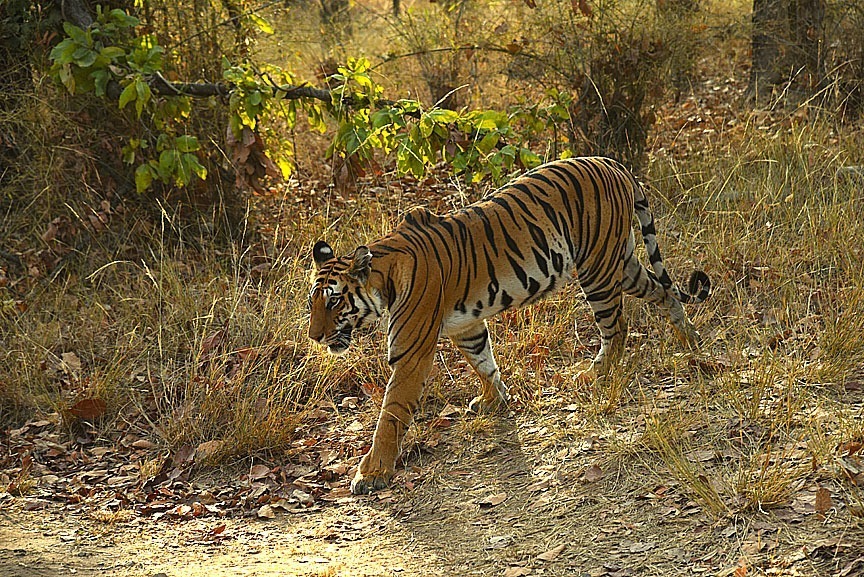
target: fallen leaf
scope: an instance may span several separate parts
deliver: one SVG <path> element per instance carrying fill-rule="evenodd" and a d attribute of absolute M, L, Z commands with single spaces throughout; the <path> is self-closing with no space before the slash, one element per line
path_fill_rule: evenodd
<path fill-rule="evenodd" d="M 637 542 L 631 544 L 629 548 L 630 553 L 639 553 L 651 550 L 655 547 L 655 543 L 651 542 Z"/>
<path fill-rule="evenodd" d="M 861 451 L 862 447 L 864 447 L 864 443 L 856 441 L 848 441 L 850 442 L 842 443 L 839 448 L 843 452 L 845 452 L 846 456 L 851 456 Z"/>
<path fill-rule="evenodd" d="M 351 409 L 353 410 L 358 408 L 359 398 L 355 396 L 349 396 L 343 398 L 340 404 L 341 408 L 346 409 Z"/>
<path fill-rule="evenodd" d="M 461 408 L 451 404 L 447 404 L 441 411 L 438 416 L 442 418 L 452 417 L 461 415 L 462 410 Z"/>
<path fill-rule="evenodd" d="M 272 519 L 276 517 L 275 512 L 272 506 L 265 504 L 259 508 L 256 515 L 260 518 Z"/>
<path fill-rule="evenodd" d="M 80 419 L 90 421 L 95 419 L 103 415 L 106 409 L 106 404 L 102 399 L 95 398 L 81 400 L 74 404 L 69 410 L 70 413 Z"/>
<path fill-rule="evenodd" d="M 140 439 L 135 441 L 131 445 L 132 447 L 138 449 L 153 449 L 156 445 L 152 442 L 148 440 L 144 439 Z"/>
<path fill-rule="evenodd" d="M 213 332 L 202 340 L 201 349 L 201 355 L 205 358 L 207 358 L 218 349 L 222 347 L 227 340 L 228 336 L 227 325 L 227 321 L 225 326 Z"/>
<path fill-rule="evenodd" d="M 257 359 L 259 355 L 258 351 L 251 347 L 243 347 L 238 349 L 237 353 L 241 360 L 245 362 L 248 361 L 253 361 Z"/>
<path fill-rule="evenodd" d="M 509 567 L 503 572 L 503 577 L 523 577 L 527 576 L 531 574 L 531 569 L 526 567 Z"/>
<path fill-rule="evenodd" d="M 589 482 L 594 482 L 603 478 L 604 474 L 600 467 L 595 464 L 587 469 L 584 474 L 585 480 Z"/>
<path fill-rule="evenodd" d="M 224 532 L 226 528 L 226 524 L 220 524 L 212 529 L 210 532 L 213 535 L 218 535 Z"/>
<path fill-rule="evenodd" d="M 438 417 L 430 422 L 430 427 L 438 429 L 443 429 L 451 427 L 453 424 L 453 420 L 447 417 Z"/>
<path fill-rule="evenodd" d="M 184 463 L 193 461 L 196 454 L 196 449 L 189 445 L 183 445 L 176 451 L 172 457 L 172 462 L 176 467 Z"/>
<path fill-rule="evenodd" d="M 837 577 L 847 577 L 854 570 L 856 566 L 860 564 L 864 565 L 864 557 L 859 557 L 846 565 L 842 570 L 837 573 Z"/>
<path fill-rule="evenodd" d="M 302 505 L 306 507 L 311 507 L 314 503 L 314 498 L 310 494 L 296 488 L 292 493 L 292 497 L 298 501 Z"/>
<path fill-rule="evenodd" d="M 546 478 L 548 479 L 541 480 L 530 485 L 526 489 L 527 492 L 540 492 L 550 487 L 551 483 L 551 478 Z"/>
<path fill-rule="evenodd" d="M 81 371 L 82 365 L 80 358 L 73 352 L 65 352 L 61 354 L 61 359 L 64 371 L 68 373 L 77 373 Z"/>
<path fill-rule="evenodd" d="M 490 508 L 498 505 L 504 502 L 508 497 L 506 493 L 497 493 L 479 499 L 475 502 L 482 508 Z"/>
<path fill-rule="evenodd" d="M 262 478 L 266 476 L 270 473 L 270 468 L 265 465 L 258 464 L 251 467 L 249 474 L 249 479 L 258 479 Z"/>
<path fill-rule="evenodd" d="M 557 558 L 562 551 L 566 548 L 566 544 L 561 544 L 537 556 L 537 560 L 546 562 L 550 562 Z"/>
<path fill-rule="evenodd" d="M 715 456 L 714 450 L 695 450 L 690 452 L 686 455 L 688 460 L 692 462 L 705 462 L 713 460 Z"/>
<path fill-rule="evenodd" d="M 587 5 L 587 0 L 574 0 L 576 1 L 571 0 L 571 4 L 578 8 L 578 9 L 586 18 L 590 18 L 592 15 L 592 10 L 588 4 Z"/>
<path fill-rule="evenodd" d="M 489 544 L 485 549 L 501 549 L 507 547 L 512 541 L 512 535 L 500 535 L 498 536 L 493 536 L 489 538 Z"/>
<path fill-rule="evenodd" d="M 826 488 L 820 486 L 816 493 L 814 507 L 817 517 L 817 518 L 821 520 L 825 518 L 825 513 L 831 509 L 832 505 L 832 500 L 830 491 Z"/>
<path fill-rule="evenodd" d="M 217 439 L 215 440 L 205 441 L 197 446 L 196 453 L 201 459 L 205 461 L 220 453 L 226 443 L 222 440 Z"/>

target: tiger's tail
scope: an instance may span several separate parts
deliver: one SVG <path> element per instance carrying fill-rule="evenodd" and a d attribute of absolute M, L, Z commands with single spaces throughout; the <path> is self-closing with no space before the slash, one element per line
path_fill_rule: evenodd
<path fill-rule="evenodd" d="M 672 291 L 681 303 L 701 303 L 709 297 L 711 284 L 708 276 L 702 270 L 695 270 L 691 273 L 688 283 L 688 288 L 686 292 L 673 283 L 664 265 L 656 237 L 655 222 L 642 184 L 634 178 L 634 211 L 641 227 L 641 232 L 650 263 L 657 280 L 665 288 Z"/>

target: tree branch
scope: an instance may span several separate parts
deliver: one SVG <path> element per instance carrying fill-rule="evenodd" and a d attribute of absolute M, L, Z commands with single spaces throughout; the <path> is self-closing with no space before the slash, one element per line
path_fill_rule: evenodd
<path fill-rule="evenodd" d="M 205 98 L 215 96 L 224 97 L 229 96 L 234 87 L 228 82 L 207 83 L 186 83 L 170 82 L 157 72 L 156 74 L 149 77 L 148 84 L 154 93 L 164 96 L 187 96 L 195 98 Z M 299 85 L 280 85 L 272 84 L 270 88 L 274 97 L 291 100 L 308 98 L 321 101 L 327 104 L 333 103 L 333 93 L 329 90 L 315 87 L 307 84 Z M 114 99 L 118 99 L 121 91 L 119 85 L 113 80 L 109 85 L 107 92 L 108 96 Z M 350 106 L 362 106 L 370 103 L 365 100 L 359 100 L 348 96 L 343 99 L 344 103 Z M 372 105 L 386 107 L 395 105 L 397 101 L 385 100 L 377 100 Z M 405 113 L 411 116 L 419 116 L 412 113 Z"/>

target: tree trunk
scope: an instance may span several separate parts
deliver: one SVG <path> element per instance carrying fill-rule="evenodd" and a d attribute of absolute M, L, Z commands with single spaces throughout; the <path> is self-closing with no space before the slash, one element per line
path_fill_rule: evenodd
<path fill-rule="evenodd" d="M 755 100 L 757 105 L 766 101 L 770 98 L 773 88 L 783 76 L 782 72 L 780 44 L 781 33 L 784 21 L 783 16 L 783 2 L 779 0 L 754 0 L 752 16 L 752 64 L 749 83 L 748 92 Z"/>
<path fill-rule="evenodd" d="M 758 104 L 768 104 L 775 88 L 782 83 L 794 84 L 795 88 L 809 94 L 819 86 L 825 75 L 823 49 L 825 0 L 754 0 L 752 16 L 752 66 L 747 94 Z"/>
<path fill-rule="evenodd" d="M 790 10 L 790 30 L 792 38 L 792 42 L 796 52 L 796 65 L 806 73 L 806 86 L 812 90 L 817 89 L 821 84 L 825 76 L 823 50 L 824 52 L 824 26 L 825 4 L 824 0 L 792 0 Z"/>

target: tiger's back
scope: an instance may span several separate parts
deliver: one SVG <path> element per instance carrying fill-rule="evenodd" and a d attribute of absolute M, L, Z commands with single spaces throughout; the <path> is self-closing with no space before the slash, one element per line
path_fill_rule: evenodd
<path fill-rule="evenodd" d="M 442 285 L 444 323 L 443 334 L 448 335 L 509 308 L 525 306 L 566 285 L 577 271 L 580 279 L 591 284 L 602 275 L 604 264 L 621 258 L 633 215 L 633 185 L 627 172 L 614 161 L 604 158 L 579 158 L 549 164 L 526 174 L 478 202 L 454 213 L 438 216 L 419 208 L 410 211 L 392 234 L 369 246 L 373 253 L 407 249 L 415 259 L 435 263 L 439 270 L 428 270 L 409 290 L 418 291 L 418 306 L 432 297 L 429 282 Z"/>

